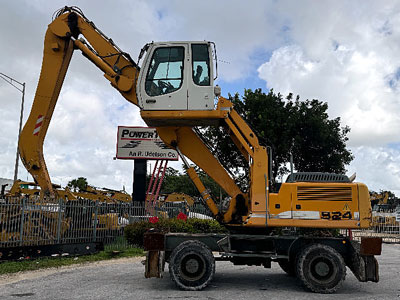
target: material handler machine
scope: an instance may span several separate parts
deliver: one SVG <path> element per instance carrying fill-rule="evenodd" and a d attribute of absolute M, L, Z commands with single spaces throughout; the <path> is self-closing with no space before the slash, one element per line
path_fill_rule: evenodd
<path fill-rule="evenodd" d="M 144 57 L 141 67 L 90 21 L 75 7 L 64 7 L 58 11 L 46 32 L 42 68 L 31 112 L 22 132 L 19 145 L 22 161 L 40 187 L 44 196 L 57 197 L 57 192 L 53 189 L 43 155 L 43 142 L 73 53 L 78 50 L 104 73 L 104 77 L 127 100 L 140 108 L 141 117 L 150 126 L 156 127 L 161 138 L 170 147 L 176 149 L 187 168 L 187 172 L 198 190 L 204 202 L 215 218 L 231 232 L 225 235 L 211 234 L 198 235 L 153 233 L 145 236 L 145 246 L 147 250 L 146 277 L 161 277 L 165 262 L 169 263 L 170 276 L 178 287 L 187 290 L 201 290 L 211 281 L 215 270 L 215 258 L 212 252 L 220 252 L 218 259 L 231 261 L 235 264 L 259 265 L 270 267 L 272 261 L 278 262 L 287 273 L 297 276 L 307 288 L 315 292 L 328 293 L 335 292 L 345 278 L 347 265 L 360 282 L 379 281 L 378 264 L 374 256 L 381 253 L 381 239 L 364 239 L 359 243 L 342 236 L 331 235 L 332 229 L 360 229 L 369 227 L 371 219 L 371 209 L 368 190 L 364 184 L 352 182 L 346 175 L 314 173 L 294 173 L 275 193 L 270 190 L 270 162 L 266 147 L 261 145 L 256 135 L 235 110 L 231 101 L 221 96 L 219 87 L 213 85 L 217 75 L 216 51 L 214 43 L 206 41 L 154 42 L 145 45 L 140 53 L 138 62 Z M 197 128 L 206 126 L 219 126 L 224 128 L 248 163 L 248 188 L 242 190 L 221 163 L 212 153 Z M 192 166 L 188 164 L 188 159 L 214 179 L 229 196 L 229 205 L 224 209 L 220 209 Z"/>

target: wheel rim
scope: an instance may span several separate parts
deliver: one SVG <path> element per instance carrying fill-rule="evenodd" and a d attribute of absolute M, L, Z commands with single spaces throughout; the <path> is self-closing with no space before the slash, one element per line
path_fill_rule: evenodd
<path fill-rule="evenodd" d="M 314 279 L 315 280 L 321 282 L 328 282 L 332 280 L 335 276 L 335 271 L 336 269 L 332 261 L 324 257 L 316 257 L 311 261 L 310 266 L 310 273 Z"/>
<path fill-rule="evenodd" d="M 189 281 L 194 281 L 198 280 L 203 277 L 206 271 L 206 264 L 204 258 L 198 255 L 194 254 L 187 254 L 182 260 L 180 271 L 182 278 Z"/>

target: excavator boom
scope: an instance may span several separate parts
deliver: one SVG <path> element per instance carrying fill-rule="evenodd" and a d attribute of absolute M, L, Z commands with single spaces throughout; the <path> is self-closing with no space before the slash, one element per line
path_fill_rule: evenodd
<path fill-rule="evenodd" d="M 116 89 L 131 103 L 137 105 L 137 101 L 135 83 L 137 79 L 139 68 L 129 55 L 122 51 L 90 21 L 86 18 L 79 9 L 71 7 L 65 7 L 58 12 L 54 21 L 49 25 L 45 36 L 42 67 L 38 85 L 29 117 L 21 133 L 19 147 L 21 158 L 26 168 L 32 175 L 35 181 L 41 186 L 43 194 L 55 196 L 43 155 L 43 144 L 71 58 L 75 49 L 80 49 L 84 55 L 103 71 L 105 76 Z M 80 34 L 87 39 L 77 39 Z"/>

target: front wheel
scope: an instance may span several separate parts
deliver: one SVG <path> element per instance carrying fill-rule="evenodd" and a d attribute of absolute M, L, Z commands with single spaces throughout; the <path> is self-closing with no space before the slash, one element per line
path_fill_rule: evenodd
<path fill-rule="evenodd" d="M 297 275 L 305 287 L 314 292 L 327 294 L 336 292 L 341 285 L 345 278 L 346 272 L 346 266 L 343 258 L 336 250 L 329 246 L 320 244 L 314 244 L 309 246 L 302 251 L 297 262 Z"/>
<path fill-rule="evenodd" d="M 195 240 L 190 240 L 182 243 L 174 249 L 171 255 L 169 263 L 169 271 L 171 278 L 180 289 L 187 290 L 200 290 L 206 287 L 213 277 L 215 272 L 215 260 L 210 249 L 203 243 Z"/>

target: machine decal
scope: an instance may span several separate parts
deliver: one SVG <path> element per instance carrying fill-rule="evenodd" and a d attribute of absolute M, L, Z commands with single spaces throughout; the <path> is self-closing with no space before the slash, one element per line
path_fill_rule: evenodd
<path fill-rule="evenodd" d="M 36 135 L 36 137 L 39 133 L 42 123 L 44 118 L 43 115 L 39 115 L 34 128 L 33 135 Z"/>
<path fill-rule="evenodd" d="M 267 216 L 264 214 L 252 214 L 248 217 L 255 218 L 264 218 Z"/>
<path fill-rule="evenodd" d="M 274 216 L 274 218 L 283 219 L 291 219 L 292 217 L 292 212 L 290 211 L 285 211 L 278 214 L 279 215 Z"/>
<path fill-rule="evenodd" d="M 352 219 L 352 215 L 350 211 L 342 212 L 336 211 L 334 212 L 321 212 L 321 218 L 327 220 L 350 220 Z"/>
<path fill-rule="evenodd" d="M 270 218 L 285 219 L 304 219 L 317 220 L 321 219 L 320 216 L 319 211 L 285 211 L 273 216 Z"/>
<path fill-rule="evenodd" d="M 292 212 L 293 216 L 293 219 L 309 219 L 316 220 L 320 219 L 319 211 L 294 211 Z"/>

